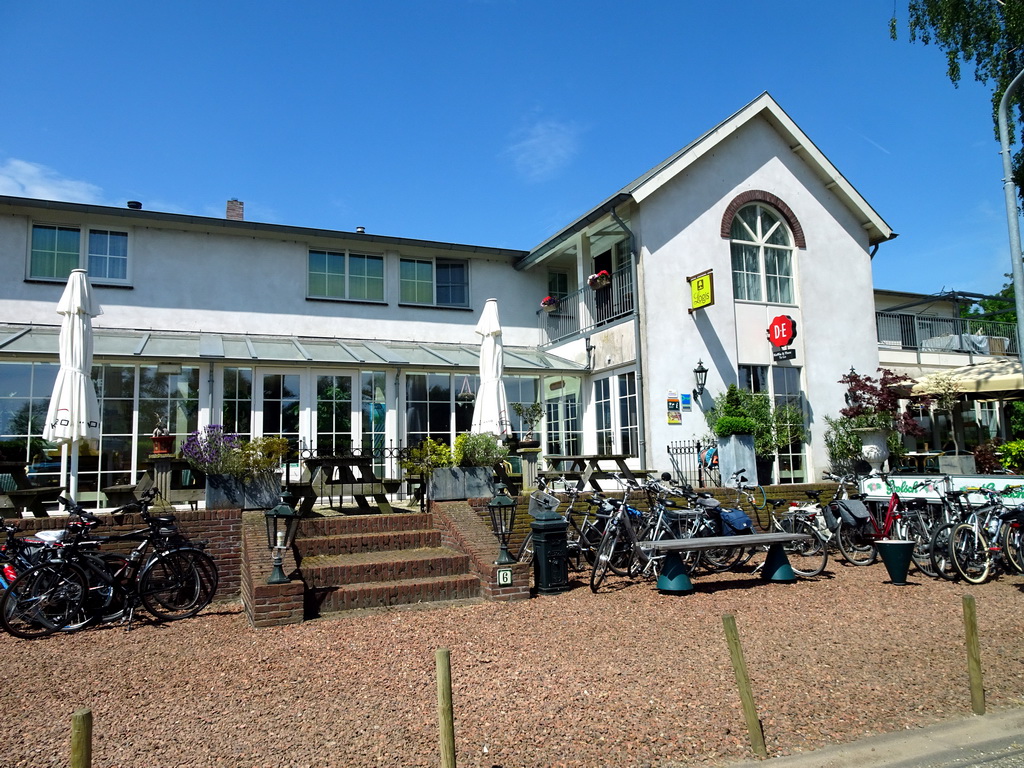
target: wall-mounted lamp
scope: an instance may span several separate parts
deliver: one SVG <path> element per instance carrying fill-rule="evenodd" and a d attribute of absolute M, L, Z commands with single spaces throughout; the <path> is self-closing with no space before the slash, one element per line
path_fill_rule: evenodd
<path fill-rule="evenodd" d="M 695 388 L 693 391 L 694 397 L 699 397 L 703 394 L 707 378 L 708 370 L 703 364 L 701 359 L 699 360 L 697 365 L 693 370 L 695 378 Z"/>

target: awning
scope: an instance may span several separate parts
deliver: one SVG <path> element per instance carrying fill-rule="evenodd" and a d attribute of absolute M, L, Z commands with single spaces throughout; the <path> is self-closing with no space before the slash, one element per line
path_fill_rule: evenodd
<path fill-rule="evenodd" d="M 397 367 L 429 370 L 462 369 L 473 371 L 479 368 L 479 343 L 456 344 L 329 338 L 110 329 L 94 328 L 94 362 L 163 362 L 186 363 L 222 362 L 240 365 L 284 364 L 362 367 Z M 0 360 L 58 358 L 59 326 L 21 326 L 0 323 Z M 512 374 L 572 373 L 585 371 L 585 366 L 530 347 L 511 347 L 505 346 L 505 371 Z"/>
<path fill-rule="evenodd" d="M 916 379 L 910 390 L 911 395 L 931 395 L 936 393 L 935 385 L 937 377 L 948 376 L 954 381 L 959 391 L 971 400 L 1024 400 L 1024 374 L 1020 360 L 1007 358 L 1005 359 L 965 366 L 923 376 Z"/>

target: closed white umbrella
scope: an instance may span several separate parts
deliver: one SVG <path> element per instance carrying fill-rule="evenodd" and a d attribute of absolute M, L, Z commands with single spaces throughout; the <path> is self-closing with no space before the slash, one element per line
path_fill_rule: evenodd
<path fill-rule="evenodd" d="M 70 496 L 75 498 L 78 488 L 78 445 L 82 440 L 98 441 L 100 416 L 97 398 L 90 376 L 93 355 L 92 318 L 103 312 L 93 297 L 85 269 L 75 269 L 71 274 L 56 311 L 63 316 L 59 341 L 60 368 L 55 382 L 43 431 L 43 439 L 62 446 L 62 469 L 61 484 L 66 485 Z M 70 465 L 69 482 L 65 483 L 66 460 L 70 448 Z"/>
<path fill-rule="evenodd" d="M 503 351 L 501 337 L 502 333 L 498 315 L 497 299 L 492 298 L 487 300 L 475 330 L 481 337 L 479 372 L 480 383 L 474 406 L 471 432 L 480 434 L 489 433 L 500 437 L 507 435 L 509 429 L 508 408 L 504 385 L 502 380 L 503 368 Z"/>

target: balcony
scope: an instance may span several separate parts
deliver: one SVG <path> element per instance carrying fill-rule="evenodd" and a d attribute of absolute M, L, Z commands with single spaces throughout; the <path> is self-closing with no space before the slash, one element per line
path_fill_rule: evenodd
<path fill-rule="evenodd" d="M 961 354 L 971 356 L 1019 356 L 1016 324 L 980 319 L 944 317 L 898 313 L 876 312 L 876 325 L 878 342 L 880 349 L 908 350 L 924 353 Z"/>
<path fill-rule="evenodd" d="M 634 314 L 634 291 L 631 268 L 627 266 L 612 273 L 610 286 L 595 290 L 588 286 L 569 294 L 560 300 L 556 309 L 551 312 L 538 310 L 539 326 L 542 333 L 542 347 L 591 332 L 599 327 L 630 317 Z"/>

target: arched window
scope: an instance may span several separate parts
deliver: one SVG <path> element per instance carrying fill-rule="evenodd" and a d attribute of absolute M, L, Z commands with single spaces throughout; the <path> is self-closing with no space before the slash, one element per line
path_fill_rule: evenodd
<path fill-rule="evenodd" d="M 733 219 L 730 232 L 734 295 L 737 300 L 754 301 L 766 301 L 770 303 L 791 304 L 796 303 L 793 280 L 793 239 L 788 228 L 779 214 L 761 203 L 755 203 L 741 208 Z"/>

